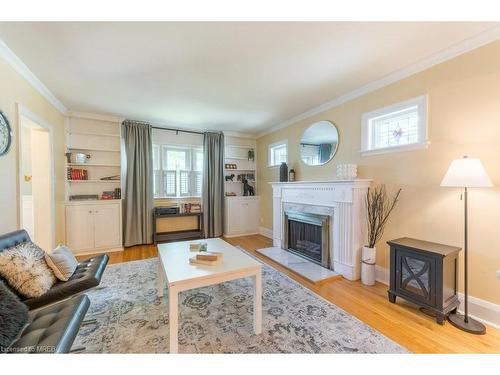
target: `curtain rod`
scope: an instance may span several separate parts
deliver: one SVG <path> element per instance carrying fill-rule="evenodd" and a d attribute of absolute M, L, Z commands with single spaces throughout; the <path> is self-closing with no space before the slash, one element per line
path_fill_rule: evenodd
<path fill-rule="evenodd" d="M 194 131 L 190 130 L 186 130 L 170 128 L 160 127 L 152 126 L 153 129 L 165 130 L 170 131 L 175 131 L 176 133 L 180 132 L 196 134 L 204 134 L 204 132 Z"/>

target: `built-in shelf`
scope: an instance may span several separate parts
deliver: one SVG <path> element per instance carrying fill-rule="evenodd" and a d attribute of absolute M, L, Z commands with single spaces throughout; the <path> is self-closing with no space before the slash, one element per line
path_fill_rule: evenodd
<path fill-rule="evenodd" d="M 68 147 L 69 150 L 73 150 L 88 151 L 95 151 L 112 152 L 120 152 L 120 150 L 98 148 L 88 148 L 72 147 Z"/>
<path fill-rule="evenodd" d="M 120 167 L 120 164 L 114 164 L 96 163 L 67 163 L 68 166 L 75 166 L 84 167 L 88 166 L 95 167 Z"/>
<path fill-rule="evenodd" d="M 241 172 L 255 172 L 255 169 L 224 169 L 225 172 L 240 171 Z"/>
<path fill-rule="evenodd" d="M 88 135 L 95 136 L 114 137 L 120 137 L 120 134 L 104 133 L 91 132 L 81 131 L 72 131 L 67 133 L 70 135 Z"/>
<path fill-rule="evenodd" d="M 241 181 L 224 181 L 227 183 L 236 183 L 240 184 L 243 182 Z M 246 180 L 250 183 L 255 183 L 255 180 Z"/>
<path fill-rule="evenodd" d="M 67 182 L 72 183 L 120 183 L 120 180 L 67 180 Z"/>
<path fill-rule="evenodd" d="M 85 199 L 77 200 L 79 199 L 75 200 L 68 200 L 64 203 L 67 205 L 78 204 L 103 204 L 115 202 L 121 202 L 121 199 L 91 199 L 83 200 Z"/>

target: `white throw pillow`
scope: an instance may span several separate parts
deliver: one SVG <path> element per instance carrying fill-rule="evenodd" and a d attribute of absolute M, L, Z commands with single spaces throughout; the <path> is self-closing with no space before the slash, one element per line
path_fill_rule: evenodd
<path fill-rule="evenodd" d="M 54 273 L 57 278 L 62 281 L 66 281 L 72 276 L 76 269 L 78 264 L 77 260 L 73 254 L 67 247 L 63 245 L 59 245 L 56 249 L 45 253 L 45 259 L 47 263 Z"/>
<path fill-rule="evenodd" d="M 0 275 L 7 281 L 10 286 L 20 294 L 28 298 L 38 297 L 44 294 L 53 286 L 56 281 L 54 274 L 47 264 L 44 258 L 45 252 L 32 242 L 24 242 L 0 252 Z"/>

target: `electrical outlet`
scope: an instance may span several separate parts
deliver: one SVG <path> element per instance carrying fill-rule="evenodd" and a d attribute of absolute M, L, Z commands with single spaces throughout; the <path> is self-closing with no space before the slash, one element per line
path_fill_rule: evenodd
<path fill-rule="evenodd" d="M 499 269 L 496 273 L 497 277 L 500 278 L 500 271 Z"/>

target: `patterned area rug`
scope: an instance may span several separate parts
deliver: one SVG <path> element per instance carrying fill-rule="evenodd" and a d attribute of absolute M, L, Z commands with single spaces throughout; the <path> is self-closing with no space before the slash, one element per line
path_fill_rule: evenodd
<path fill-rule="evenodd" d="M 253 283 L 251 279 L 243 279 L 184 292 L 179 295 L 179 353 L 406 353 L 405 349 L 338 307 L 328 302 L 273 268 L 263 264 L 263 332 L 260 336 L 253 335 Z M 95 322 L 82 327 L 72 348 L 86 346 L 86 353 L 168 353 L 168 292 L 163 299 L 157 297 L 156 281 L 158 258 L 107 266 L 100 288 L 87 293 L 91 300 L 91 306 L 85 319 L 95 319 Z"/>

